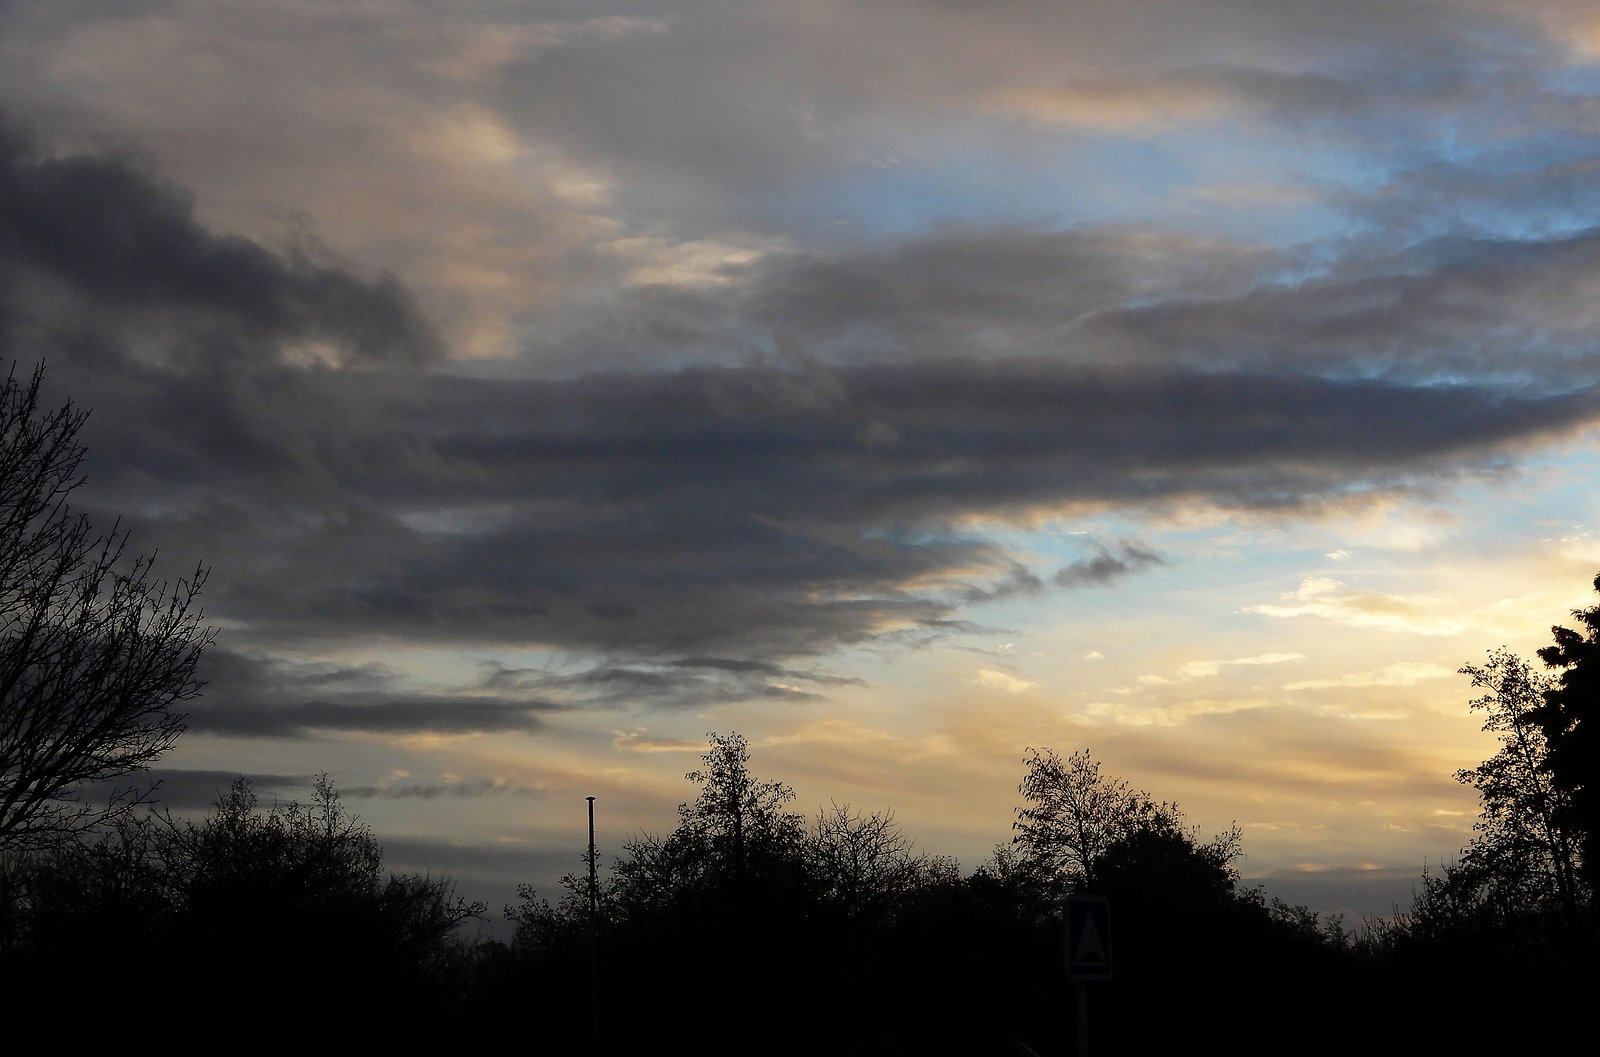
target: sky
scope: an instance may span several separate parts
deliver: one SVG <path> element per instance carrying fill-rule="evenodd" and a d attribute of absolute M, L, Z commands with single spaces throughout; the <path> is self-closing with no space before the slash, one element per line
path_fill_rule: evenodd
<path fill-rule="evenodd" d="M 758 776 L 792 784 L 798 809 L 890 810 L 921 849 L 975 868 L 1009 836 L 1026 748 L 1089 749 L 1109 773 L 1182 806 L 1203 835 L 1242 826 L 1245 877 L 1286 898 L 1357 920 L 1407 903 L 1413 882 L 1470 840 L 1476 799 L 1451 776 L 1494 753 L 1460 669 L 1501 645 L 1528 656 L 1593 593 L 1600 458 L 1600 10 L 1580 0 L 784 0 L 614 2 L 212 0 L 0 1 L 0 356 L 48 366 L 47 400 L 90 407 L 83 509 L 175 578 L 207 565 L 206 614 L 218 629 L 186 734 L 157 770 L 169 805 L 201 810 L 242 773 L 266 800 L 308 797 L 312 774 L 328 772 L 401 869 L 446 873 L 494 907 L 579 865 L 592 795 L 603 857 L 638 833 L 669 830 L 709 731 L 744 733 Z"/>

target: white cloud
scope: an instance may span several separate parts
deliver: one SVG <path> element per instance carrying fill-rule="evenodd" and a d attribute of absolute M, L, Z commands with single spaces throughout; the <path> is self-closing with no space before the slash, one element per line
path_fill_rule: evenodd
<path fill-rule="evenodd" d="M 1257 665 L 1273 665 L 1305 659 L 1305 655 L 1297 652 L 1274 652 L 1233 659 L 1223 664 L 1250 666 Z"/>
<path fill-rule="evenodd" d="M 599 245 L 596 250 L 601 254 L 624 262 L 626 282 L 638 286 L 718 286 L 728 284 L 739 269 L 749 266 L 772 250 L 783 247 L 782 240 L 759 240 L 759 245 L 740 245 L 728 241 L 711 239 L 676 242 L 653 236 L 638 236 L 618 239 Z"/>
<path fill-rule="evenodd" d="M 989 669 L 980 669 L 975 682 L 980 685 L 1004 691 L 1011 694 L 1019 694 L 1039 687 L 1038 683 L 1018 678 L 1003 672 Z"/>
<path fill-rule="evenodd" d="M 1177 670 L 1182 680 L 1189 680 L 1217 676 L 1224 666 L 1252 666 L 1281 664 L 1304 659 L 1304 654 L 1292 652 L 1276 652 L 1224 660 L 1204 660 L 1188 662 Z M 1149 680 L 1164 683 L 1173 681 L 1159 677 L 1141 677 L 1141 681 Z"/>
<path fill-rule="evenodd" d="M 1323 577 L 1306 577 L 1296 590 L 1280 595 L 1280 604 L 1265 603 L 1244 607 L 1243 612 L 1281 618 L 1312 616 L 1349 626 L 1433 636 L 1457 634 L 1473 626 L 1473 622 L 1453 600 L 1431 596 L 1412 596 L 1350 591 L 1343 582 Z"/>
<path fill-rule="evenodd" d="M 1192 122 L 1211 120 L 1228 110 L 1228 95 L 1211 85 L 1137 78 L 1111 78 L 1045 87 L 1009 87 L 990 93 L 986 107 L 997 113 L 1025 117 L 1041 123 L 1148 134 Z"/>
<path fill-rule="evenodd" d="M 1274 702 L 1260 699 L 1243 699 L 1223 700 L 1199 699 L 1172 705 L 1146 708 L 1108 702 L 1093 702 L 1085 706 L 1084 713 L 1088 717 L 1124 726 L 1154 726 L 1165 727 L 1180 726 L 1200 717 L 1266 709 L 1273 706 Z"/>
<path fill-rule="evenodd" d="M 1437 664 L 1421 662 L 1402 662 L 1388 665 L 1375 671 L 1349 673 L 1339 677 L 1307 680 L 1286 684 L 1283 689 L 1292 690 L 1388 686 L 1411 686 L 1422 680 L 1438 678 L 1456 674 L 1454 670 Z"/>
<path fill-rule="evenodd" d="M 670 738 L 654 737 L 640 730 L 628 731 L 613 731 L 612 746 L 620 750 L 645 753 L 653 753 L 704 752 L 706 743 Z"/>

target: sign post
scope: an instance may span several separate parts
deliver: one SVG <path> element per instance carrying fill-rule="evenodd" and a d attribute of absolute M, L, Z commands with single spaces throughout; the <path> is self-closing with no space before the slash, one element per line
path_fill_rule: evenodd
<path fill-rule="evenodd" d="M 1108 900 L 1105 896 L 1070 895 L 1067 900 L 1065 947 L 1065 958 L 1068 977 L 1076 983 L 1078 1057 L 1088 1057 L 1087 1001 L 1086 981 L 1109 981 L 1112 974 L 1112 950 Z"/>

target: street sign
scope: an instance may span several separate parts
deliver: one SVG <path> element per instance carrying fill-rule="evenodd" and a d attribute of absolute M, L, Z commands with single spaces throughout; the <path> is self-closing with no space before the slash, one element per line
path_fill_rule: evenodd
<path fill-rule="evenodd" d="M 1080 981 L 1091 980 L 1110 980 L 1112 971 L 1112 951 L 1108 900 L 1102 896 L 1070 895 L 1067 901 L 1066 934 L 1066 965 L 1069 979 Z"/>

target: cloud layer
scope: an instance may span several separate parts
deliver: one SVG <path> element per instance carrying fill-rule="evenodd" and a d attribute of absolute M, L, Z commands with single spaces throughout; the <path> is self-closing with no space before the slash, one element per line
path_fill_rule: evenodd
<path fill-rule="evenodd" d="M 1351 497 L 1427 488 L 1593 421 L 1597 402 L 1588 385 L 1506 385 L 1499 370 L 1424 383 L 1419 364 L 1352 378 L 1363 356 L 1330 354 L 1339 371 L 1316 373 L 1318 333 L 1415 336 L 1439 299 L 1407 291 L 1448 287 L 1465 267 L 1457 260 L 1405 281 L 1304 285 L 1119 312 L 1169 355 L 1102 359 L 1018 353 L 1026 339 L 970 355 L 829 359 L 791 347 L 775 361 L 554 378 L 482 376 L 443 369 L 439 345 L 402 286 L 208 230 L 181 193 L 109 155 L 40 156 L 15 136 L 6 141 L 0 265 L 10 278 L 5 326 L 20 354 L 48 352 L 55 382 L 94 409 L 95 500 L 185 559 L 202 556 L 219 568 L 212 611 L 250 635 L 286 646 L 365 638 L 540 647 L 667 662 L 667 669 L 597 668 L 563 688 L 629 685 L 630 694 L 806 697 L 782 679 L 782 661 L 897 635 L 938 634 L 959 622 L 963 606 L 1016 593 L 1108 583 L 1163 561 L 1139 543 L 1100 546 L 1051 573 L 962 527 L 975 518 L 1023 520 L 1048 510 L 1189 506 L 1304 511 Z M 923 317 L 926 334 L 1060 312 L 1049 298 L 1030 310 L 1026 267 L 1084 251 L 1083 239 L 969 233 L 909 244 L 899 252 L 800 265 L 783 255 L 750 271 L 741 303 L 769 305 L 838 335 Z M 266 731 L 416 728 L 433 711 L 484 730 L 534 725 L 520 707 L 484 698 L 340 703 L 297 691 L 253 721 Z M 1588 235 L 1517 254 L 1483 254 L 1484 267 L 1519 276 L 1587 260 Z M 1265 317 L 1290 328 L 1306 361 L 1278 371 L 1271 356 L 1207 356 L 1213 346 L 1250 349 Z M 1450 302 L 1511 318 L 1472 288 Z M 1296 314 L 1303 303 L 1339 324 L 1321 328 Z M 987 274 L 989 285 L 962 283 L 963 268 Z M 1559 342 L 1544 368 L 1566 370 Z M 932 349 L 964 344 L 948 333 Z M 870 276 L 893 275 L 897 293 Z"/>

